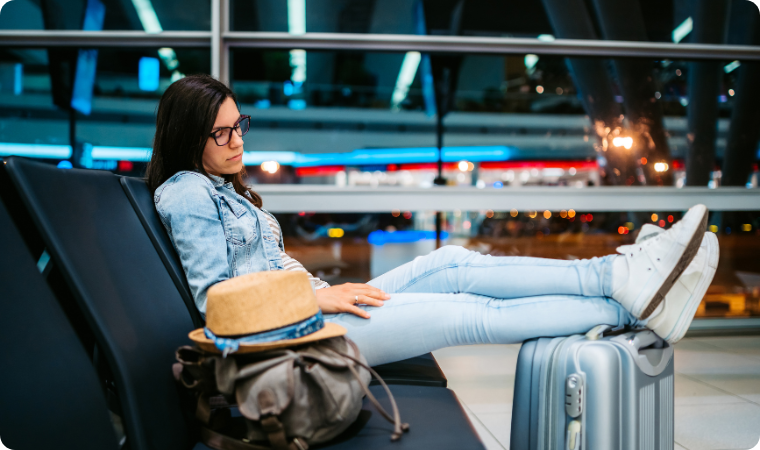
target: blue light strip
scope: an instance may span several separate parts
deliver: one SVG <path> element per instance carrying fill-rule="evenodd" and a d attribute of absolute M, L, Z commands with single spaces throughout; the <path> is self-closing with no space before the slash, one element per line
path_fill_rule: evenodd
<path fill-rule="evenodd" d="M 350 152 L 307 154 L 292 152 L 263 151 L 259 152 L 244 152 L 243 163 L 248 166 L 259 165 L 266 161 L 276 161 L 280 164 L 296 167 L 308 167 L 334 165 L 372 165 L 418 163 L 431 163 L 437 161 L 437 149 L 433 147 L 415 148 L 358 149 Z M 457 162 L 463 160 L 474 162 L 487 161 L 500 161 L 509 160 L 513 150 L 505 146 L 479 146 L 463 147 L 444 147 L 443 162 Z M 71 158 L 71 150 L 69 146 L 32 144 L 0 143 L 0 156 L 16 155 L 35 158 L 66 159 Z M 93 160 L 110 160 L 140 162 L 149 162 L 153 149 L 146 147 L 127 147 L 93 146 L 91 156 Z"/>
<path fill-rule="evenodd" d="M 276 161 L 282 165 L 290 165 L 296 167 L 306 167 L 336 165 L 370 165 L 420 163 L 431 163 L 437 161 L 437 149 L 433 147 L 415 148 L 358 149 L 351 152 L 337 153 L 304 154 L 293 152 L 245 152 L 243 159 L 245 165 L 258 165 L 265 161 Z M 479 146 L 463 147 L 443 147 L 443 162 L 457 162 L 463 160 L 474 162 L 487 161 L 500 161 L 509 160 L 513 150 L 505 146 Z"/>
<path fill-rule="evenodd" d="M 259 165 L 266 161 L 276 161 L 281 165 L 291 165 L 295 162 L 297 157 L 299 154 L 295 152 L 279 151 L 268 151 L 252 152 L 246 151 L 243 155 L 243 162 L 245 166 Z"/>
<path fill-rule="evenodd" d="M 58 159 L 69 159 L 72 154 L 71 146 L 65 145 L 24 144 L 13 143 L 0 143 L 0 156 L 19 156 L 35 158 Z"/>
<path fill-rule="evenodd" d="M 117 147 L 93 146 L 92 151 L 92 160 L 120 160 L 138 162 L 148 162 L 151 156 L 152 150 L 151 148 L 127 147 Z"/>
<path fill-rule="evenodd" d="M 375 230 L 368 234 L 368 242 L 373 245 L 383 245 L 387 243 L 406 243 L 417 242 L 427 240 L 432 240 L 436 239 L 436 235 L 435 231 L 419 230 L 401 230 L 393 232 L 388 232 L 381 230 Z M 441 231 L 441 239 L 444 240 L 448 239 L 449 235 L 447 231 Z"/>

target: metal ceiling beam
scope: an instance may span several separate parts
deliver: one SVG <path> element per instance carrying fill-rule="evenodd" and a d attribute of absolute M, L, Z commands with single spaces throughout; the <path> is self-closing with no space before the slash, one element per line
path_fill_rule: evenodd
<path fill-rule="evenodd" d="M 336 33 L 308 33 L 296 36 L 285 33 L 229 32 L 224 35 L 224 39 L 232 47 L 263 48 L 302 48 L 308 50 L 348 50 L 405 52 L 412 51 L 433 53 L 530 54 L 572 56 L 665 58 L 677 59 L 760 60 L 760 46 L 689 44 L 678 44 L 646 42 L 559 39 L 549 42 L 531 38 L 508 38 L 424 35 L 358 34 Z"/>
<path fill-rule="evenodd" d="M 137 31 L 44 31 L 36 30 L 19 30 L 17 31 L 0 31 L 0 47 L 27 48 L 72 47 L 97 48 L 112 47 L 210 47 L 211 32 L 170 31 L 154 34 Z"/>
<path fill-rule="evenodd" d="M 673 211 L 686 210 L 695 204 L 702 203 L 713 211 L 760 211 L 760 190 L 754 189 L 724 187 L 717 189 L 700 188 L 614 187 L 572 188 L 550 187 L 493 188 L 481 189 L 466 187 L 403 188 L 385 187 L 374 188 L 364 187 L 343 188 L 318 185 L 256 185 L 254 189 L 264 198 L 268 210 L 274 212 L 387 212 L 392 210 L 413 211 L 474 211 L 483 210 L 508 211 L 515 208 L 519 211 L 546 210 L 555 211 L 573 209 L 580 211 L 605 212 L 628 211 Z"/>
<path fill-rule="evenodd" d="M 309 33 L 298 35 L 276 32 L 228 32 L 222 34 L 222 41 L 230 47 L 273 49 L 338 50 L 400 52 L 415 51 L 431 53 L 532 54 L 565 56 L 667 58 L 671 59 L 744 60 L 760 60 L 760 46 L 703 44 L 680 44 L 601 40 L 582 40 L 560 39 L 549 42 L 526 38 L 498 38 L 486 37 L 328 33 Z M 100 32 L 19 30 L 15 31 L 0 31 L 0 47 L 88 47 L 211 47 L 212 32 L 166 32 L 155 34 L 133 31 L 104 31 Z"/>

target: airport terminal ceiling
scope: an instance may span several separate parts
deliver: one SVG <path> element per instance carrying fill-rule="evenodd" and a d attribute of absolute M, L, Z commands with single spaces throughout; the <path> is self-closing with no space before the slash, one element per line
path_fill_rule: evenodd
<path fill-rule="evenodd" d="M 415 34 L 413 27 L 403 22 L 410 22 L 415 0 L 306 0 L 309 32 L 347 32 Z M 462 35 L 529 36 L 551 33 L 551 27 L 540 0 L 521 2 L 498 0 L 467 0 L 463 11 L 462 26 Z M 287 0 L 231 0 L 232 29 L 239 31 L 287 31 Z M 208 11 L 210 2 L 201 0 L 150 0 L 165 30 L 210 30 L 210 15 L 198 13 Z M 686 19 L 689 0 L 664 1 L 642 0 L 641 7 L 646 23 L 649 39 L 655 41 L 668 41 L 676 21 Z M 104 28 L 108 30 L 141 30 L 140 20 L 132 0 L 103 0 L 107 10 Z M 22 3 L 29 2 L 38 10 L 50 3 L 43 0 L 15 0 L 16 5 L 8 4 L 9 9 L 26 9 Z M 33 19 L 21 23 L 15 21 L 11 29 L 36 29 Z M 77 8 L 84 8 L 84 2 L 66 2 L 71 8 L 69 13 L 75 13 Z M 456 3 L 451 0 L 435 1 L 444 11 L 448 3 Z M 394 16 L 396 24 L 383 23 L 383 16 Z"/>

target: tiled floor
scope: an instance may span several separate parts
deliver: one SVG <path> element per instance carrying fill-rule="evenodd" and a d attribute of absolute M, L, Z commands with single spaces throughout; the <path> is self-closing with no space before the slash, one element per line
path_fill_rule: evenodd
<path fill-rule="evenodd" d="M 754 448 L 760 439 L 760 337 L 742 337 L 687 338 L 677 344 L 675 350 L 675 450 L 742 450 Z M 515 366 L 520 345 L 479 345 L 444 349 L 433 353 L 449 380 L 449 387 L 455 391 L 488 449 L 509 449 L 509 442 Z"/>

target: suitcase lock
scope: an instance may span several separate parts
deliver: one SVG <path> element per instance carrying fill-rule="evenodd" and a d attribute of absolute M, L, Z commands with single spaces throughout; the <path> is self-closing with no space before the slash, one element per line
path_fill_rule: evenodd
<path fill-rule="evenodd" d="M 577 418 L 582 414 L 583 408 L 582 401 L 583 379 L 580 375 L 575 373 L 568 376 L 566 380 L 566 400 L 565 398 L 566 413 L 572 418 Z"/>

